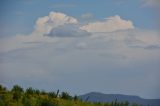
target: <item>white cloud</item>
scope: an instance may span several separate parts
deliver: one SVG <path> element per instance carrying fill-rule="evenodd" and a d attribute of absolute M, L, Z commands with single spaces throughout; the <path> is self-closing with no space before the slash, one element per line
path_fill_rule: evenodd
<path fill-rule="evenodd" d="M 143 48 L 147 49 L 152 48 L 158 49 L 160 46 L 159 41 L 160 43 L 160 39 L 158 35 L 159 34 L 154 31 L 149 31 L 143 30 L 137 31 L 134 27 L 131 21 L 127 21 L 120 18 L 120 16 L 109 17 L 103 22 L 98 21 L 93 23 L 89 23 L 88 25 L 80 26 L 76 23 L 78 23 L 77 19 L 74 18 L 70 16 L 68 16 L 62 13 L 54 12 L 50 12 L 49 16 L 45 16 L 40 18 L 36 21 L 36 27 L 34 31 L 29 35 L 17 35 L 12 37 L 0 39 L 0 52 L 2 53 L 7 52 L 18 49 L 25 48 L 39 47 L 39 45 L 47 43 L 52 43 L 55 45 L 53 46 L 62 45 L 66 45 L 70 44 L 67 42 L 75 42 L 77 46 L 73 46 L 69 45 L 68 48 L 70 46 L 74 48 L 76 47 L 79 48 L 95 49 L 104 48 L 102 45 L 104 45 L 109 48 L 113 48 L 118 47 L 118 49 L 121 44 L 126 48 L 131 47 L 136 47 Z M 70 37 L 79 37 L 72 39 L 68 37 Z M 104 32 L 102 33 L 94 33 L 96 32 Z M 88 37 L 86 38 L 79 38 L 81 37 Z M 132 30 L 126 30 L 128 29 L 134 29 Z M 99 47 L 97 43 L 97 42 L 99 42 Z M 88 32 L 92 32 L 92 34 L 90 33 Z"/>
<path fill-rule="evenodd" d="M 39 18 L 36 22 L 36 30 L 34 30 L 40 33 L 46 34 L 50 32 L 51 30 L 52 29 L 57 27 L 61 25 L 68 24 L 74 24 L 78 23 L 77 19 L 74 18 L 70 16 L 68 16 L 65 14 L 57 12 L 50 12 L 48 16 L 46 16 Z"/>
<path fill-rule="evenodd" d="M 98 48 L 103 48 L 103 46 L 99 46 L 97 45 L 96 41 L 103 45 L 107 42 L 111 42 L 105 47 L 114 48 L 114 46 L 112 45 L 120 46 L 120 44 L 125 44 L 130 47 L 138 47 L 150 49 L 148 48 L 154 48 L 158 49 L 160 45 L 160 43 L 159 45 L 160 39 L 158 35 L 159 34 L 154 31 L 147 31 L 143 30 L 139 31 L 139 32 L 135 30 L 133 25 L 131 21 L 127 21 L 120 18 L 120 16 L 109 17 L 103 22 L 98 21 L 93 23 L 90 23 L 87 25 L 82 26 L 82 27 L 77 24 L 78 23 L 77 19 L 74 18 L 70 16 L 68 16 L 62 13 L 54 12 L 49 12 L 51 13 L 47 16 L 42 17 L 37 20 L 35 30 L 29 35 L 17 35 L 12 37 L 0 39 L 0 52 L 6 52 L 18 49 L 24 48 L 39 47 L 39 45 L 47 43 L 54 43 L 54 46 L 60 42 L 63 43 L 60 45 L 67 45 L 68 41 L 71 42 L 74 40 L 73 43 L 77 38 L 69 40 L 66 38 L 69 37 L 78 37 L 77 39 L 81 39 L 79 37 L 87 37 L 80 41 L 75 44 L 77 48 L 95 48 L 98 46 Z M 116 34 L 119 35 L 115 37 L 115 32 L 118 31 Z M 102 33 L 94 33 L 96 32 L 104 32 Z M 126 29 L 134 29 L 132 30 L 128 30 Z M 96 40 L 96 39 L 100 39 L 101 40 Z M 92 34 L 90 33 L 88 32 L 92 32 Z M 122 30 L 120 31 L 117 30 Z M 100 38 L 102 37 L 103 39 Z M 112 42 L 117 42 L 115 43 Z"/>
<path fill-rule="evenodd" d="M 48 16 L 41 17 L 37 19 L 34 31 L 30 34 L 28 35 L 24 35 L 20 34 L 9 38 L 4 38 L 0 39 L 0 52 L 6 52 L 17 49 L 24 48 L 33 47 L 38 46 L 38 43 L 33 43 L 36 42 L 47 42 L 47 43 L 51 42 L 53 43 L 57 41 L 57 38 L 52 39 L 43 35 L 50 34 L 53 29 L 61 26 L 67 24 L 76 24 L 78 23 L 77 19 L 74 18 L 65 14 L 58 12 L 50 12 Z M 28 42 L 34 42 L 32 43 L 26 43 Z M 82 32 L 79 32 L 79 36 L 80 34 Z M 83 32 L 85 32 L 84 30 Z"/>
<path fill-rule="evenodd" d="M 111 32 L 121 30 L 130 29 L 134 29 L 134 27 L 132 21 L 128 20 L 121 19 L 121 17 L 117 15 L 112 17 L 106 18 L 106 20 L 104 21 L 99 21 L 91 23 L 90 23 L 87 25 L 82 26 L 81 29 L 85 30 L 89 32 Z"/>

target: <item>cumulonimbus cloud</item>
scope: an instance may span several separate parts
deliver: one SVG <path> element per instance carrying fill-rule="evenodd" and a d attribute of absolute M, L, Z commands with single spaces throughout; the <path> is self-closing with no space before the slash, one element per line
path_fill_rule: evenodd
<path fill-rule="evenodd" d="M 108 18 L 107 17 L 105 21 L 99 21 L 91 23 L 90 23 L 81 27 L 81 29 L 85 30 L 89 32 L 111 32 L 119 30 L 132 29 L 134 28 L 132 21 L 128 20 L 125 20 L 120 17 L 121 16 L 115 15 L 117 16 L 113 16 Z"/>
<path fill-rule="evenodd" d="M 36 21 L 36 25 L 35 30 L 33 33 L 35 35 L 44 36 L 44 35 L 48 37 L 82 37 L 90 35 L 90 33 L 84 30 L 80 29 L 78 25 L 77 24 L 79 23 L 77 19 L 71 16 L 69 16 L 63 13 L 57 12 L 50 12 L 48 16 L 41 17 Z"/>

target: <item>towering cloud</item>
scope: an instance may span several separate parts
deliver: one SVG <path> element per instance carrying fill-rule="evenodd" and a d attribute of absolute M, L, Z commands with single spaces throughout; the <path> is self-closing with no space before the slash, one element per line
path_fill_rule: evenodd
<path fill-rule="evenodd" d="M 68 16 L 62 13 L 56 12 L 50 12 L 48 16 L 40 17 L 36 22 L 36 31 L 41 33 L 46 34 L 50 32 L 51 30 L 52 29 L 57 27 L 61 25 L 68 24 L 74 24 L 78 23 L 77 19 L 74 18 L 70 16 Z"/>
<path fill-rule="evenodd" d="M 121 17 L 117 15 L 116 16 L 110 17 L 105 19 L 105 21 L 99 21 L 91 23 L 88 24 L 81 27 L 81 29 L 85 30 L 89 32 L 111 32 L 119 30 L 132 29 L 134 28 L 133 23 L 131 21 L 127 20 L 125 20 L 121 19 Z"/>

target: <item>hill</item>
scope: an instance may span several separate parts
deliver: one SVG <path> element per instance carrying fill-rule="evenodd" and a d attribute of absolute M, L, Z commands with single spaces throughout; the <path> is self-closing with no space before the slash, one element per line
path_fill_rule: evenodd
<path fill-rule="evenodd" d="M 118 102 L 123 102 L 128 101 L 129 103 L 133 103 L 142 104 L 144 106 L 149 106 L 147 105 L 152 106 L 160 106 L 160 99 L 144 99 L 138 96 L 127 95 L 117 94 L 105 94 L 97 92 L 90 92 L 92 93 L 88 93 L 83 95 L 78 96 L 84 101 L 95 102 L 103 102 L 103 103 L 107 102 L 111 103 L 111 102 L 116 100 Z"/>

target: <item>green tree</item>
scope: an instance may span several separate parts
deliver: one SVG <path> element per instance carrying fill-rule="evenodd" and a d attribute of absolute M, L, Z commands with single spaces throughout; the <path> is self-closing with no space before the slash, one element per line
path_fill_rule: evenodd
<path fill-rule="evenodd" d="M 31 95 L 35 93 L 35 90 L 31 87 L 30 87 L 26 89 L 26 94 L 30 94 Z"/>
<path fill-rule="evenodd" d="M 0 103 L 1 105 L 0 106 L 3 104 L 5 98 L 6 92 L 7 94 L 7 89 L 1 85 L 0 86 Z"/>
<path fill-rule="evenodd" d="M 46 91 L 42 90 L 41 93 L 41 95 L 46 95 L 48 93 Z"/>
<path fill-rule="evenodd" d="M 35 92 L 38 96 L 40 94 L 40 90 L 36 89 Z"/>
<path fill-rule="evenodd" d="M 13 94 L 13 100 L 14 100 L 18 101 L 21 97 L 23 92 L 23 88 L 18 85 L 14 85 L 11 91 Z"/>
<path fill-rule="evenodd" d="M 11 91 L 14 92 L 21 92 L 22 93 L 23 92 L 23 88 L 18 85 L 14 85 Z"/>
<path fill-rule="evenodd" d="M 54 92 L 50 92 L 49 91 L 48 96 L 52 98 L 56 98 L 56 93 Z"/>
<path fill-rule="evenodd" d="M 1 84 L 0 87 L 0 93 L 5 92 L 7 92 L 5 91 L 7 90 L 5 86 L 4 88 Z"/>
<path fill-rule="evenodd" d="M 72 99 L 72 96 L 68 95 L 70 94 L 66 92 L 62 92 L 61 95 L 62 100 L 63 99 L 70 100 Z"/>

